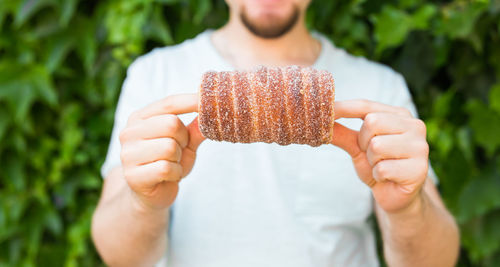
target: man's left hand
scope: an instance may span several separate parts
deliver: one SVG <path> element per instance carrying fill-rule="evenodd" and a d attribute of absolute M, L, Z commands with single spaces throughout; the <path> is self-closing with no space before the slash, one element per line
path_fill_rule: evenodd
<path fill-rule="evenodd" d="M 364 120 L 359 132 L 350 129 L 338 123 L 335 123 L 332 143 L 348 152 L 352 158 L 355 168 L 361 180 L 371 188 L 376 202 L 385 212 L 394 213 L 406 209 L 419 198 L 419 193 L 427 177 L 429 147 L 426 141 L 426 128 L 424 122 L 412 116 L 409 110 L 366 100 L 335 101 L 335 119 L 342 118 L 359 118 Z"/>

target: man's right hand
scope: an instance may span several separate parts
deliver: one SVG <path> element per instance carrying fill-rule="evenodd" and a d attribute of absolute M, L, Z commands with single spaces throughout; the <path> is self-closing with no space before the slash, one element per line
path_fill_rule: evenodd
<path fill-rule="evenodd" d="M 135 203 L 139 204 L 139 208 L 153 211 L 166 209 L 172 204 L 178 194 L 178 184 L 181 178 L 185 177 L 191 170 L 195 160 L 197 148 L 204 139 L 198 128 L 198 118 L 196 118 L 186 127 L 176 115 L 186 113 L 197 112 L 198 106 L 198 94 L 171 95 L 134 113 L 129 117 L 127 125 L 120 134 L 121 150 L 121 159 L 123 170 L 123 174 L 130 188 Z"/>

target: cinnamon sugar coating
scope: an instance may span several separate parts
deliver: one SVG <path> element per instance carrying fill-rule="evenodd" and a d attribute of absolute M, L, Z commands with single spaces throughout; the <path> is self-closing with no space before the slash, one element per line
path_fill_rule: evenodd
<path fill-rule="evenodd" d="M 199 92 L 199 128 L 204 137 L 212 140 L 245 143 L 262 142 L 271 143 L 275 142 L 281 145 L 296 144 L 306 144 L 314 147 L 330 143 L 333 135 L 334 115 L 334 80 L 332 74 L 326 71 L 319 71 L 309 67 L 290 66 L 284 67 L 267 67 L 261 66 L 251 71 L 215 72 L 208 72 L 203 75 Z"/>

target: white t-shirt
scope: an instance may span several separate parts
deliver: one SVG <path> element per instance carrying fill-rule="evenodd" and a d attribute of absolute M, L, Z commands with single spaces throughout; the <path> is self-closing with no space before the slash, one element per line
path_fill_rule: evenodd
<path fill-rule="evenodd" d="M 324 145 L 315 148 L 305 145 L 282 146 L 262 143 L 238 144 L 206 140 L 199 148 L 195 165 L 191 173 L 180 182 L 180 191 L 170 211 L 170 220 L 168 236 L 168 250 L 158 266 L 180 267 L 195 266 L 233 267 L 276 266 L 298 267 L 309 266 L 378 266 L 373 227 L 367 220 L 373 211 L 373 201 L 370 189 L 358 179 L 349 155 L 339 148 L 332 145 Z M 208 30 L 181 44 L 157 49 L 139 58 L 129 67 L 116 112 L 114 128 L 107 157 L 101 171 L 103 176 L 120 164 L 120 147 L 118 136 L 132 112 L 169 95 L 197 92 L 202 74 L 209 70 L 221 71 L 235 69 L 217 52 L 210 39 L 213 30 Z M 388 67 L 367 60 L 361 57 L 355 57 L 336 47 L 321 34 L 314 33 L 314 37 L 321 41 L 322 49 L 319 57 L 312 67 L 331 71 L 335 77 L 336 100 L 357 99 L 367 99 L 391 105 L 407 107 L 416 116 L 416 111 L 403 77 Z M 340 119 L 341 123 L 354 129 L 360 129 L 362 121 L 358 119 Z M 196 114 L 180 115 L 181 120 L 186 124 L 195 118 Z"/>

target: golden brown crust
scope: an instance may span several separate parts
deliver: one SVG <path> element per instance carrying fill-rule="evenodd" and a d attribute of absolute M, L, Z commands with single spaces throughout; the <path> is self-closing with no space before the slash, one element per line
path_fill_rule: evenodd
<path fill-rule="evenodd" d="M 219 126 L 218 106 L 216 98 L 216 91 L 215 91 L 218 86 L 218 74 L 215 72 L 208 72 L 203 75 L 201 84 L 200 88 L 199 101 L 200 101 L 199 108 L 199 124 L 200 130 L 205 137 L 211 139 L 221 141 L 222 139 L 220 135 Z"/>
<path fill-rule="evenodd" d="M 313 146 L 330 143 L 333 134 L 334 114 L 334 81 L 331 73 L 310 68 L 303 68 L 295 66 L 277 68 L 259 67 L 252 71 L 244 72 L 208 72 L 203 75 L 199 95 L 199 125 L 201 133 L 206 137 L 212 140 L 247 143 L 257 142 L 276 143 L 282 145 L 295 144 L 307 144 Z"/>
<path fill-rule="evenodd" d="M 218 103 L 219 116 L 220 120 L 220 125 L 224 125 L 221 128 L 221 135 L 223 140 L 227 140 L 231 142 L 236 142 L 235 134 L 234 119 L 234 113 L 233 109 L 234 105 L 232 99 L 233 98 L 232 89 L 231 73 L 226 71 L 224 72 L 219 72 L 219 85 L 216 91 L 216 96 Z"/>

